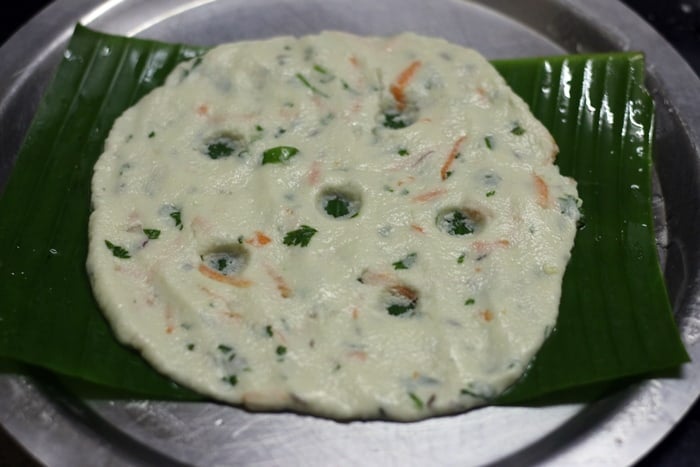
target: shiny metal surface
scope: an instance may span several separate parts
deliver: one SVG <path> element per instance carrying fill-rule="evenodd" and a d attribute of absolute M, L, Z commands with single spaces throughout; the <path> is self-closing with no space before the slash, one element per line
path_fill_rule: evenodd
<path fill-rule="evenodd" d="M 363 34 L 388 34 L 408 29 L 474 47 L 491 58 L 552 54 L 583 51 L 642 50 L 648 55 L 648 84 L 657 102 L 656 168 L 660 190 L 655 197 L 667 284 L 682 335 L 695 362 L 682 367 L 678 378 L 653 379 L 637 385 L 590 405 L 569 404 L 539 408 L 488 408 L 453 417 L 443 417 L 416 423 L 357 422 L 343 423 L 289 414 L 254 414 L 217 404 L 138 401 L 82 400 L 47 375 L 28 377 L 0 373 L 0 423 L 41 461 L 51 465 L 219 465 L 242 464 L 289 465 L 473 465 L 478 464 L 627 465 L 640 458 L 670 430 L 700 393 L 700 297 L 698 279 L 700 228 L 694 221 L 700 212 L 699 164 L 700 144 L 700 81 L 678 55 L 650 27 L 621 4 L 606 0 L 497 0 L 473 2 L 458 0 L 225 0 L 58 0 L 21 30 L 0 49 L 0 188 L 10 173 L 12 163 L 39 100 L 76 21 L 102 31 L 204 45 L 234 40 L 316 32 L 322 29 L 341 29 Z"/>

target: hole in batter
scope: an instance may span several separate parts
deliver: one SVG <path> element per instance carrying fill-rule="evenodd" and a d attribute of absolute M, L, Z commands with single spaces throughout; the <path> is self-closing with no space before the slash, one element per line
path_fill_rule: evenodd
<path fill-rule="evenodd" d="M 360 190 L 350 186 L 337 186 L 333 187 L 326 187 L 321 190 L 318 197 L 318 204 L 320 211 L 329 217 L 337 219 L 348 219 L 356 217 L 359 214 L 362 203 Z"/>
<path fill-rule="evenodd" d="M 479 231 L 483 225 L 485 218 L 481 212 L 470 208 L 448 208 L 440 211 L 436 219 L 436 225 L 442 231 L 450 235 L 456 236 L 460 236 L 474 233 Z"/>
<path fill-rule="evenodd" d="M 397 284 L 389 287 L 383 291 L 382 300 L 383 306 L 390 315 L 395 316 L 400 316 L 409 317 L 415 315 L 418 303 L 419 295 L 417 290 L 409 286 L 401 284 Z"/>
<path fill-rule="evenodd" d="M 247 151 L 247 145 L 244 137 L 240 134 L 226 131 L 217 133 L 205 139 L 201 152 L 212 159 L 226 158 L 233 155 L 240 156 L 244 155 Z"/>
<path fill-rule="evenodd" d="M 211 250 L 205 254 L 201 256 L 202 262 L 204 266 L 223 275 L 228 276 L 238 275 L 244 270 L 248 263 L 250 254 L 244 246 L 239 244 L 221 246 Z"/>

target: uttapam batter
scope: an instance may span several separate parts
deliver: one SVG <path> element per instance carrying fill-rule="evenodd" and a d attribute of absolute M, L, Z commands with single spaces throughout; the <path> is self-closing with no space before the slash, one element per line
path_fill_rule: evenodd
<path fill-rule="evenodd" d="M 285 37 L 223 45 L 177 67 L 163 84 L 117 119 L 94 171 L 88 269 L 97 299 L 121 342 L 137 348 L 152 365 L 175 381 L 218 400 L 258 409 L 285 409 L 343 419 L 380 417 L 407 420 L 460 411 L 489 402 L 515 382 L 523 373 L 556 322 L 562 279 L 574 239 L 580 202 L 574 181 L 561 175 L 553 162 L 558 148 L 550 135 L 486 60 L 476 52 L 441 40 L 408 34 L 387 38 L 364 38 L 334 31 L 300 38 Z"/>

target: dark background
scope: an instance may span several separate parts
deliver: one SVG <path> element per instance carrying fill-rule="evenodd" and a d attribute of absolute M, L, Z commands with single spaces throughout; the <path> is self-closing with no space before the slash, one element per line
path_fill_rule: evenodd
<path fill-rule="evenodd" d="M 700 75 L 700 0 L 622 0 L 648 22 L 681 53 L 694 70 Z M 700 403 L 696 403 L 692 409 L 660 445 L 655 448 L 640 464 L 643 467 L 659 466 L 679 467 L 700 465 Z M 14 32 L 50 2 L 46 0 L 21 0 L 3 5 L 0 21 L 0 44 L 4 43 Z M 36 462 L 19 447 L 0 427 L 0 466 L 37 466 Z"/>

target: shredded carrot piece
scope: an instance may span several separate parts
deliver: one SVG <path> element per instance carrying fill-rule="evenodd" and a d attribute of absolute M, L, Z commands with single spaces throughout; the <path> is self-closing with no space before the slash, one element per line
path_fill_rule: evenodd
<path fill-rule="evenodd" d="M 261 245 L 265 245 L 271 242 L 271 239 L 264 234 L 264 233 L 257 231 L 256 232 L 256 238 L 259 244 Z"/>
<path fill-rule="evenodd" d="M 312 164 L 307 177 L 308 183 L 313 186 L 319 182 L 320 176 L 320 166 L 319 162 L 315 160 Z"/>
<path fill-rule="evenodd" d="M 278 290 L 283 298 L 288 298 L 292 296 L 292 290 L 281 275 L 275 272 L 269 265 L 266 269 L 268 274 L 273 280 L 276 284 Z"/>
<path fill-rule="evenodd" d="M 487 322 L 489 322 L 493 320 L 494 316 L 492 312 L 489 310 L 487 309 L 481 312 L 480 313 L 481 317 Z"/>
<path fill-rule="evenodd" d="M 393 283 L 395 281 L 394 277 L 389 274 L 380 272 L 379 273 L 366 270 L 361 276 L 362 283 L 369 285 L 385 285 Z"/>
<path fill-rule="evenodd" d="M 503 239 L 493 241 L 475 241 L 472 245 L 478 254 L 489 253 L 498 247 L 506 247 L 510 246 L 510 241 Z"/>
<path fill-rule="evenodd" d="M 221 295 L 217 294 L 208 288 L 203 286 L 198 287 L 205 293 L 210 296 L 218 299 L 224 302 L 227 300 Z"/>
<path fill-rule="evenodd" d="M 349 356 L 348 357 L 356 359 L 362 361 L 366 361 L 367 359 L 367 353 L 363 351 L 352 351 L 347 354 Z"/>
<path fill-rule="evenodd" d="M 228 276 L 220 273 L 211 269 L 203 264 L 200 264 L 198 269 L 200 273 L 209 278 L 230 285 L 237 287 L 244 288 L 250 287 L 253 283 L 250 280 L 239 277 L 233 276 Z"/>
<path fill-rule="evenodd" d="M 171 335 L 174 331 L 175 327 L 173 323 L 173 312 L 170 306 L 166 304 L 165 313 L 164 311 L 165 317 L 166 325 L 166 333 Z"/>
<path fill-rule="evenodd" d="M 413 197 L 412 200 L 418 202 L 424 202 L 432 200 L 441 196 L 448 191 L 444 189 L 437 189 L 427 192 L 423 193 Z"/>
<path fill-rule="evenodd" d="M 278 339 L 281 344 L 286 345 L 288 344 L 285 334 L 284 334 L 278 330 L 273 330 L 273 335 L 275 339 Z"/>
<path fill-rule="evenodd" d="M 416 224 L 411 224 L 410 227 L 415 231 L 423 234 L 424 233 L 425 233 L 424 229 L 420 226 Z"/>
<path fill-rule="evenodd" d="M 398 75 L 395 81 L 390 87 L 390 91 L 397 103 L 397 107 L 399 111 L 405 110 L 406 102 L 405 89 L 408 84 L 422 64 L 420 61 L 414 61 Z"/>
<path fill-rule="evenodd" d="M 548 186 L 544 180 L 538 175 L 533 174 L 535 186 L 537 193 L 537 203 L 542 207 L 549 207 L 549 190 Z"/>
<path fill-rule="evenodd" d="M 268 244 L 272 241 L 270 237 L 266 236 L 263 232 L 259 231 L 255 231 L 255 237 L 250 239 L 246 239 L 246 243 L 256 246 L 264 246 Z"/>
<path fill-rule="evenodd" d="M 353 319 L 358 319 L 359 315 L 359 310 L 356 308 L 355 307 L 352 311 L 352 315 Z"/>
<path fill-rule="evenodd" d="M 209 110 L 207 105 L 203 104 L 197 108 L 197 114 L 201 116 L 204 116 L 208 114 Z"/>
<path fill-rule="evenodd" d="M 402 71 L 397 78 L 394 83 L 395 86 L 402 88 L 406 86 L 413 77 L 422 64 L 420 61 L 416 60 L 417 61 L 412 62 L 409 66 Z"/>
<path fill-rule="evenodd" d="M 359 63 L 359 62 L 356 56 L 355 55 L 351 55 L 349 58 L 350 63 L 355 67 L 358 67 Z"/>
<path fill-rule="evenodd" d="M 391 287 L 390 286 L 390 290 L 393 294 L 400 295 L 406 298 L 411 301 L 417 300 L 418 296 L 415 290 L 409 287 L 402 285 L 398 284 Z"/>
<path fill-rule="evenodd" d="M 242 322 L 243 320 L 243 315 L 240 314 L 229 310 L 224 312 L 223 311 L 223 315 L 237 322 Z"/>
<path fill-rule="evenodd" d="M 461 145 L 466 138 L 466 136 L 462 136 L 456 140 L 446 160 L 441 169 L 441 179 L 446 180 L 449 175 L 448 174 L 450 168 L 456 158 L 458 153 L 459 153 L 459 149 Z"/>

